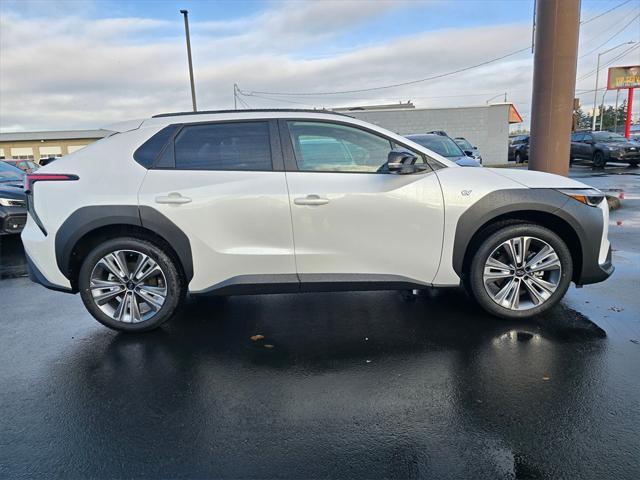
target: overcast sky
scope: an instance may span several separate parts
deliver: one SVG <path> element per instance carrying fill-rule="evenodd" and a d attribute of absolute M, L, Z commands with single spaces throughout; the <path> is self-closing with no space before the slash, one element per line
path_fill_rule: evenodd
<path fill-rule="evenodd" d="M 233 83 L 237 83 L 243 92 L 325 92 L 369 88 L 423 78 L 459 69 L 530 46 L 533 0 L 485 1 L 421 1 L 417 0 L 325 1 L 54 1 L 0 1 L 0 131 L 93 128 L 128 119 L 145 117 L 161 112 L 190 110 L 191 105 L 182 17 L 177 10 L 189 8 L 198 105 L 201 110 L 233 108 Z M 441 107 L 485 104 L 492 96 L 498 102 L 504 92 L 529 122 L 532 69 L 532 53 L 525 52 L 457 75 L 397 88 L 328 96 L 242 96 L 250 107 L 332 107 L 412 100 L 418 107 Z M 640 39 L 640 0 L 629 0 L 625 5 L 581 27 L 577 90 L 586 108 L 593 103 L 594 73 L 597 53 L 624 42 Z M 623 2 L 582 0 L 582 20 L 587 20 Z M 640 47 L 615 61 L 616 65 L 640 64 Z M 625 45 L 602 57 L 604 63 L 628 49 Z M 616 92 L 609 92 L 607 100 L 613 103 Z M 601 86 L 606 80 L 606 68 L 601 73 Z"/>

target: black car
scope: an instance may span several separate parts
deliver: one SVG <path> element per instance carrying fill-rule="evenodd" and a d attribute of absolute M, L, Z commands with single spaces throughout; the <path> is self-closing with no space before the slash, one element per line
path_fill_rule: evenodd
<path fill-rule="evenodd" d="M 460 148 L 456 142 L 445 134 L 439 133 L 429 133 L 427 134 L 414 134 L 404 136 L 408 139 L 433 151 L 454 162 L 461 166 L 480 167 L 480 163 L 472 157 L 468 155 Z"/>
<path fill-rule="evenodd" d="M 603 168 L 607 162 L 615 162 L 628 163 L 635 168 L 640 162 L 640 146 L 637 142 L 631 141 L 619 134 L 605 131 L 584 131 L 582 132 L 574 132 L 571 136 L 571 143 L 570 160 L 579 159 L 591 161 L 595 168 Z"/>
<path fill-rule="evenodd" d="M 0 235 L 17 234 L 21 232 L 25 225 L 27 216 L 26 201 L 26 196 L 23 187 L 23 181 L 25 174 L 23 171 L 4 162 L 0 161 Z"/>
<path fill-rule="evenodd" d="M 523 163 L 528 160 L 529 156 L 529 143 L 530 135 L 518 135 L 509 138 L 508 159 L 510 161 L 514 161 L 517 163 Z"/>

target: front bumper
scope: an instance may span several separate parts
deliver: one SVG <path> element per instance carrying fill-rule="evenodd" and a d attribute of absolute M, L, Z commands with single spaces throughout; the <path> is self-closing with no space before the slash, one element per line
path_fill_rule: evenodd
<path fill-rule="evenodd" d="M 609 246 L 605 261 L 605 262 L 601 264 L 596 261 L 583 264 L 580 277 L 576 281 L 576 285 L 582 285 L 602 282 L 611 276 L 616 269 L 612 263 L 612 251 L 611 246 Z"/>
<path fill-rule="evenodd" d="M 609 160 L 614 162 L 629 163 L 640 163 L 640 151 L 637 152 L 618 152 L 609 154 Z"/>
<path fill-rule="evenodd" d="M 26 208 L 24 207 L 4 207 L 0 207 L 0 235 L 15 234 L 19 234 L 24 228 L 27 219 Z"/>

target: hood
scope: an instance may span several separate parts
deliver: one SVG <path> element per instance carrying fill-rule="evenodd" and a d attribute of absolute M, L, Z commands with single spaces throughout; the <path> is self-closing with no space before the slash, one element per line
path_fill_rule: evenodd
<path fill-rule="evenodd" d="M 621 141 L 609 142 L 605 141 L 601 142 L 597 142 L 599 145 L 604 146 L 611 148 L 622 148 L 633 147 L 637 148 L 638 146 L 637 142 L 634 142 L 629 140 L 627 141 Z"/>
<path fill-rule="evenodd" d="M 15 184 L 5 183 L 0 183 L 0 198 L 5 198 L 21 200 L 25 200 L 26 195 L 22 187 Z"/>
<path fill-rule="evenodd" d="M 482 165 L 474 158 L 464 155 L 466 156 L 454 157 L 448 157 L 449 160 L 455 161 L 456 164 L 460 166 L 467 167 L 481 167 Z"/>
<path fill-rule="evenodd" d="M 488 168 L 491 172 L 502 177 L 509 179 L 529 188 L 593 188 L 582 183 L 563 176 L 542 172 L 519 169 L 499 168 L 501 169 Z"/>

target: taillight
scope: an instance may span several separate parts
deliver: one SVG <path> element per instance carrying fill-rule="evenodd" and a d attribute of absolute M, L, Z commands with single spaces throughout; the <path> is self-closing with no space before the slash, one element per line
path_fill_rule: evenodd
<path fill-rule="evenodd" d="M 39 181 L 74 181 L 79 179 L 78 175 L 66 174 L 59 174 L 29 173 L 24 178 L 24 189 L 26 193 L 31 192 L 34 184 Z"/>

